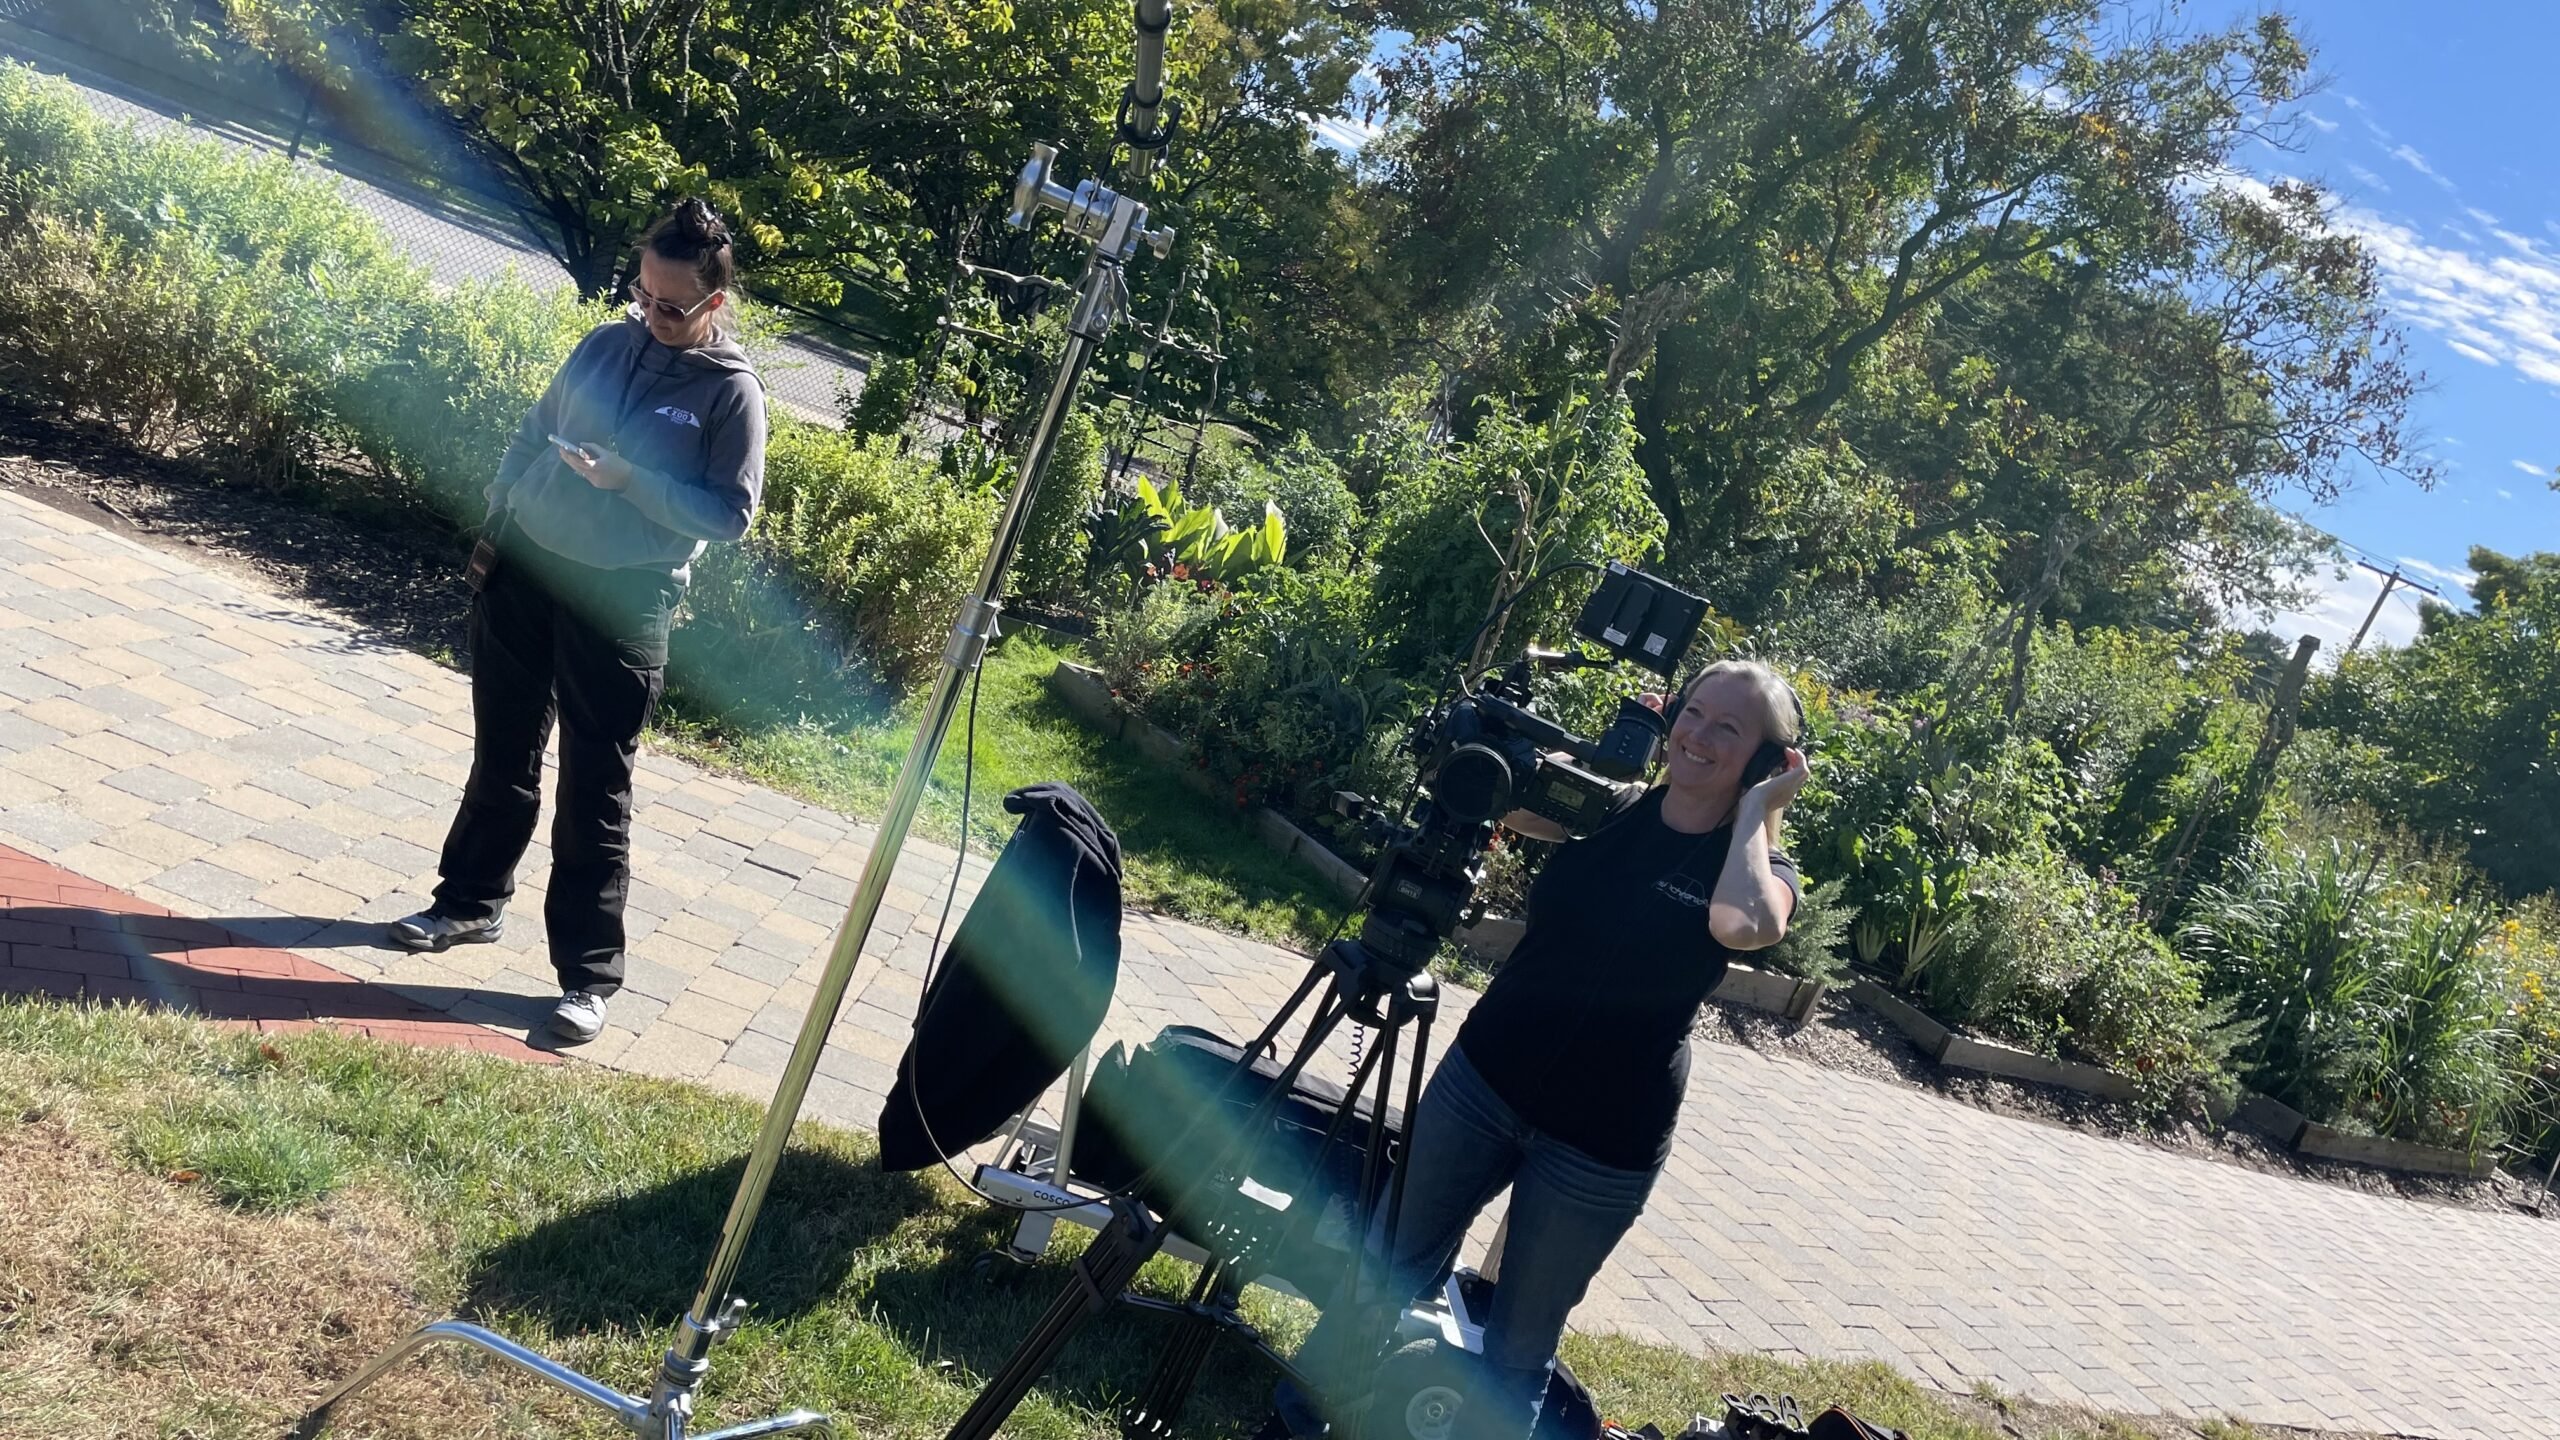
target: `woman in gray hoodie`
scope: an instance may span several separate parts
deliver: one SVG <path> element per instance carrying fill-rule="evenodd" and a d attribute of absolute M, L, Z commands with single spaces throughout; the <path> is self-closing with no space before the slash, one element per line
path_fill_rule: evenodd
<path fill-rule="evenodd" d="M 662 693 L 671 613 L 705 544 L 741 538 L 759 501 L 766 430 L 763 388 L 733 337 L 733 257 L 728 228 L 700 199 L 689 199 L 650 229 L 641 247 L 629 314 L 586 335 L 519 428 L 487 493 L 489 509 L 472 565 L 471 645 L 475 731 L 475 760 L 441 858 L 432 906 L 391 926 L 392 939 L 415 951 L 496 940 L 538 814 L 543 751 L 556 716 L 560 733 L 560 770 L 544 925 L 563 996 L 551 1016 L 552 1032 L 572 1044 L 595 1038 L 623 975 L 633 777 L 640 734 Z"/>

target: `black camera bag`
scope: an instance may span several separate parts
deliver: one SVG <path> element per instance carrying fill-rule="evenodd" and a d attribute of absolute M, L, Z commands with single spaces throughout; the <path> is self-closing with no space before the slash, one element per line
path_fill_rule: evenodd
<path fill-rule="evenodd" d="M 1092 1184 L 1120 1191 L 1145 1180 L 1137 1195 L 1188 1238 L 1232 1260 L 1247 1260 L 1321 1302 L 1348 1258 L 1347 1231 L 1370 1131 L 1372 1106 L 1361 1104 L 1328 1151 L 1321 1141 L 1348 1099 L 1342 1086 L 1303 1072 L 1277 1106 L 1258 1137 L 1236 1149 L 1242 1126 L 1285 1068 L 1270 1056 L 1255 1056 L 1246 1076 L 1234 1073 L 1243 1048 L 1206 1030 L 1176 1024 L 1131 1054 L 1117 1044 L 1097 1062 L 1086 1091 L 1072 1174 Z M 1379 1180 L 1381 1192 L 1402 1150 L 1403 1116 L 1388 1111 L 1388 1153 Z M 1252 1182 L 1244 1195 L 1226 1189 L 1225 1231 L 1212 1233 L 1219 1214 L 1218 1167 Z M 1287 1254 L 1277 1248 L 1292 1219 L 1301 1221 Z M 1331 1212 L 1307 1217 L 1308 1204 Z M 1270 1202 L 1287 1195 L 1285 1210 Z"/>

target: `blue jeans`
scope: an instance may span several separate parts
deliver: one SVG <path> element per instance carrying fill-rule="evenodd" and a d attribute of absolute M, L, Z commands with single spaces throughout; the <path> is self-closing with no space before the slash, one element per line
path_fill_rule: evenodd
<path fill-rule="evenodd" d="M 1391 1260 L 1384 1264 L 1384 1206 L 1373 1223 L 1359 1297 L 1335 1296 L 1299 1350 L 1297 1363 L 1322 1394 L 1312 1397 L 1284 1378 L 1275 1400 L 1293 1435 L 1314 1435 L 1331 1405 L 1359 1399 L 1377 1356 L 1334 1354 L 1363 1328 L 1382 1341 L 1378 1305 L 1401 1308 L 1433 1290 L 1446 1277 L 1471 1221 L 1507 1185 L 1512 1189 L 1508 1234 L 1485 1336 L 1486 1384 L 1475 1400 L 1493 1407 L 1481 1434 L 1527 1436 L 1568 1316 L 1608 1256 L 1642 1212 L 1658 1172 L 1612 1168 L 1524 1124 L 1457 1047 L 1453 1046 L 1431 1080 L 1411 1127 L 1405 1193 Z"/>

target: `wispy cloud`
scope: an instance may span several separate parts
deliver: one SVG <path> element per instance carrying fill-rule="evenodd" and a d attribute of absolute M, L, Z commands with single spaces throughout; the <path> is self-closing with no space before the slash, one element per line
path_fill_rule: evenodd
<path fill-rule="evenodd" d="M 2384 194 L 2391 194 L 2391 186 L 2376 173 L 2366 167 L 2350 162 L 2346 167 L 2349 174 L 2364 188 Z"/>
<path fill-rule="evenodd" d="M 2503 501 L 2511 501 L 2513 496 L 2511 491 L 2501 488 L 2496 491 L 2497 498 Z"/>
<path fill-rule="evenodd" d="M 2298 610 L 2260 617 L 2266 627 L 2289 641 L 2307 634 L 2321 638 L 2320 663 L 2332 665 L 2364 623 L 2381 591 L 2382 577 L 2358 567 L 2340 574 L 2325 568 L 2303 578 L 2313 591 L 2311 598 Z M 2421 625 L 2414 605 L 2397 598 L 2383 605 L 2363 643 L 2367 646 L 2404 646 L 2416 637 Z M 2396 595 L 2415 599 L 2413 593 L 2402 589 Z"/>
<path fill-rule="evenodd" d="M 2395 559 L 2394 564 L 2404 571 L 2436 582 L 2440 585 L 2466 591 L 2478 578 L 2477 574 L 2467 569 L 2451 569 L 2412 557 L 2403 556 Z"/>
<path fill-rule="evenodd" d="M 2511 464 L 2515 469 L 2525 474 L 2539 478 L 2547 478 L 2549 472 L 2534 463 L 2521 459 L 2513 459 Z"/>
<path fill-rule="evenodd" d="M 2485 227 L 2490 229 L 2497 234 L 2502 223 L 2497 215 L 2474 206 L 2465 206 L 2465 213 Z"/>
<path fill-rule="evenodd" d="M 2380 268 L 2391 310 L 2409 324 L 2441 337 L 2455 352 L 2480 363 L 2510 368 L 2534 381 L 2560 388 L 2560 256 L 2512 232 L 2501 232 L 2498 251 L 2439 243 L 2406 224 L 2355 204 L 2342 204 L 2333 212 L 2332 223 L 2359 237 Z"/>
<path fill-rule="evenodd" d="M 2388 153 L 2420 174 L 2433 181 L 2450 194 L 2455 190 L 2454 182 L 2436 170 L 2414 146 L 2403 143 L 2393 147 Z"/>
<path fill-rule="evenodd" d="M 2340 128 L 2337 122 L 2328 119 L 2315 112 L 2305 110 L 2304 117 L 2309 123 L 2324 133 L 2334 133 Z"/>

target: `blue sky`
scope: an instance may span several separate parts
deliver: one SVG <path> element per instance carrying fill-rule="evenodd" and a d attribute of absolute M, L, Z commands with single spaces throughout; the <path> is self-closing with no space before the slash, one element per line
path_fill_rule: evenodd
<path fill-rule="evenodd" d="M 2560 6 L 2517 0 L 2423 4 L 2405 0 L 2323 0 L 2289 9 L 2314 51 L 2324 87 L 2308 103 L 2295 154 L 2262 149 L 2242 161 L 2262 175 L 2319 178 L 2340 197 L 2336 223 L 2360 235 L 2383 268 L 2387 303 L 2433 387 L 2413 408 L 2421 436 L 2447 473 L 2432 493 L 2394 479 L 2364 478 L 2341 502 L 2302 515 L 2387 566 L 2397 562 L 2461 599 L 2467 551 L 2476 543 L 2511 553 L 2560 548 L 2560 498 L 2547 487 L 2560 450 L 2560 139 L 2553 122 L 2553 58 L 2560 55 Z M 2380 581 L 2359 571 L 2343 582 L 2323 576 L 2323 603 L 2277 624 L 2286 633 L 2319 632 L 2332 655 L 2365 615 Z M 2396 643 L 2416 631 L 2415 605 L 2395 597 L 2375 624 L 2374 639 Z M 2201 3 L 2187 13 L 2200 26 L 2254 15 L 2259 6 Z"/>

